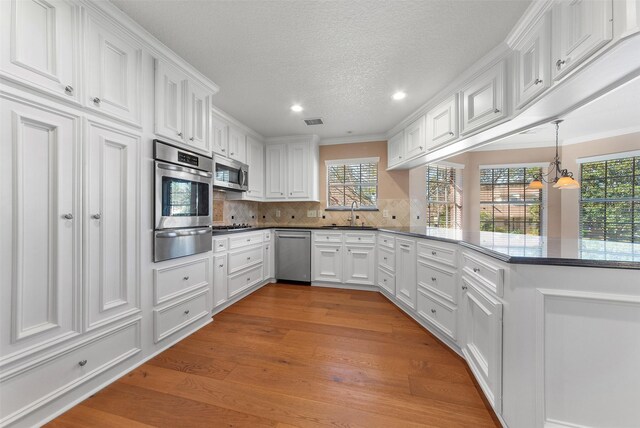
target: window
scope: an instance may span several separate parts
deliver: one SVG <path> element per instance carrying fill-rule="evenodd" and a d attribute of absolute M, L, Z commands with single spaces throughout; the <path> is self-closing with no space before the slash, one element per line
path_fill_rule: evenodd
<path fill-rule="evenodd" d="M 540 236 L 542 227 L 542 190 L 527 189 L 529 179 L 536 174 L 542 174 L 542 167 L 506 167 L 504 168 L 480 168 L 480 231 L 498 232 Z"/>
<path fill-rule="evenodd" d="M 378 179 L 378 158 L 368 158 L 370 159 L 327 161 L 327 207 L 337 209 L 349 209 L 354 201 L 357 202 L 359 209 L 375 209 L 377 205 Z"/>
<path fill-rule="evenodd" d="M 456 229 L 461 229 L 462 215 L 462 208 L 461 201 L 462 197 L 461 184 L 461 170 L 451 167 L 432 165 L 428 165 L 426 173 L 426 191 L 427 227 L 432 227 Z"/>
<path fill-rule="evenodd" d="M 640 243 L 640 156 L 590 162 L 581 164 L 580 233 L 582 238 L 607 241 Z"/>

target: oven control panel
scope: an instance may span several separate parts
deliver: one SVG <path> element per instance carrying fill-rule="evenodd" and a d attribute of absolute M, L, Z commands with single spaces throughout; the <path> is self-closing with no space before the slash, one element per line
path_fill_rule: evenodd
<path fill-rule="evenodd" d="M 189 154 L 184 152 L 178 151 L 178 161 L 182 163 L 186 163 L 194 166 L 198 166 L 199 164 L 199 160 L 198 156 L 191 155 Z"/>

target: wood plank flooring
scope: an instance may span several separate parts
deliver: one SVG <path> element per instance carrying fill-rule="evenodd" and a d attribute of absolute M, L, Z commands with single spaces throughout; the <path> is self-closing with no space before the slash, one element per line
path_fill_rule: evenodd
<path fill-rule="evenodd" d="M 225 426 L 244 427 L 318 427 L 323 426 L 358 427 L 497 427 L 495 417 L 487 407 L 463 360 L 378 293 L 280 284 L 272 284 L 264 287 L 214 317 L 214 322 L 185 339 L 49 423 L 49 427 Z"/>

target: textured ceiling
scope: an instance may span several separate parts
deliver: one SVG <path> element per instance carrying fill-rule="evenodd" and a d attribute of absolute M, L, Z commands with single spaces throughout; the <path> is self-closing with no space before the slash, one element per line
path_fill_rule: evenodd
<path fill-rule="evenodd" d="M 280 1 L 112 0 L 115 4 L 152 34 L 220 86 L 220 92 L 214 98 L 214 104 L 266 137 L 314 133 L 323 138 L 369 134 L 385 132 L 411 113 L 504 39 L 528 5 L 529 1 L 459 0 L 385 1 L 377 0 L 355 1 Z M 307 128 L 302 117 L 323 117 L 325 125 Z M 390 100 L 392 93 L 403 89 L 409 96 L 400 102 Z M 306 110 L 297 114 L 290 112 L 289 106 L 299 102 Z"/>

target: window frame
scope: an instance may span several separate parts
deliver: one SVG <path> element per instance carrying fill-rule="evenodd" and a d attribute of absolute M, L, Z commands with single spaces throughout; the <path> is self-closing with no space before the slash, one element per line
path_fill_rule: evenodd
<path fill-rule="evenodd" d="M 461 230 L 463 229 L 463 177 L 464 165 L 447 162 L 440 162 L 432 164 L 428 164 L 426 168 L 425 177 L 425 191 L 426 227 L 431 228 Z M 453 200 L 440 201 L 429 199 L 429 168 L 445 169 L 449 173 L 452 169 L 455 175 L 453 183 L 448 183 L 453 189 L 448 188 L 447 195 L 453 194 Z M 453 224 L 453 227 L 434 225 L 430 225 L 430 205 L 454 206 Z"/>
<path fill-rule="evenodd" d="M 350 184 L 360 186 L 374 187 L 375 183 L 375 192 L 376 197 L 374 206 L 366 206 L 364 207 L 359 203 L 357 208 L 353 209 L 356 211 L 378 211 L 379 191 L 379 177 L 380 157 L 369 157 L 367 158 L 341 159 L 325 160 L 325 184 L 326 196 L 325 205 L 326 203 L 325 211 L 351 211 L 351 206 L 334 206 L 330 205 L 330 191 L 331 185 L 329 183 L 329 169 L 333 166 L 340 166 L 360 164 L 369 164 L 374 163 L 376 166 L 376 182 L 360 182 L 344 183 L 340 185 L 332 185 L 334 186 L 340 186 L 344 187 Z"/>

